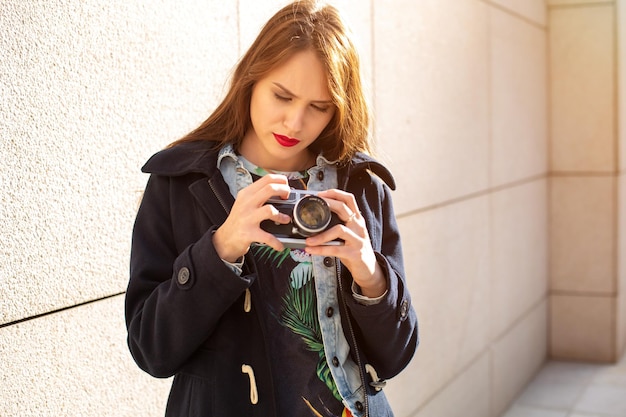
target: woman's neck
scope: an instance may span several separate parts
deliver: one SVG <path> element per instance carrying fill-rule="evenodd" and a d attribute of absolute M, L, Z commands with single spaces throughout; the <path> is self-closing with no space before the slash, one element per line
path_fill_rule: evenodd
<path fill-rule="evenodd" d="M 264 157 L 262 152 L 259 152 L 252 147 L 246 145 L 245 140 L 239 148 L 238 152 L 251 163 L 269 172 L 279 171 L 282 172 L 298 172 L 305 171 L 315 165 L 316 161 L 316 156 L 308 150 L 300 153 L 292 158 L 283 160 L 269 157 L 270 156 Z"/>

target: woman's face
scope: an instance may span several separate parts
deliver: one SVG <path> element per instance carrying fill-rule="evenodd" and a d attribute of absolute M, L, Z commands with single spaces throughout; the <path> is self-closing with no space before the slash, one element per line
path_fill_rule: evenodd
<path fill-rule="evenodd" d="M 296 54 L 284 64 L 270 72 L 266 77 L 258 81 L 253 87 L 250 105 L 251 128 L 245 135 L 240 148 L 241 154 L 251 162 L 265 169 L 283 171 L 295 171 L 307 168 L 314 163 L 314 157 L 308 149 L 332 119 L 335 109 L 328 90 L 327 75 L 322 63 L 313 51 L 304 51 Z"/>

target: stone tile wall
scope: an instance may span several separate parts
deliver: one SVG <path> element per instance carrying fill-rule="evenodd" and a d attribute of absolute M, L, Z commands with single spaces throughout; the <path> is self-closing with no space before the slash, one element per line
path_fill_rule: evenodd
<path fill-rule="evenodd" d="M 498 416 L 544 362 L 547 354 L 548 316 L 548 64 L 547 6 L 541 1 L 467 1 L 402 1 L 392 7 L 386 2 L 375 2 L 374 70 L 378 144 L 382 154 L 389 157 L 399 178 L 399 190 L 394 196 L 402 229 L 414 303 L 421 318 L 422 343 L 415 358 L 407 370 L 389 384 L 388 392 L 400 416 Z"/>
<path fill-rule="evenodd" d="M 622 2 L 515 0 L 342 0 L 335 3 L 345 10 L 361 49 L 366 82 L 375 111 L 374 130 L 379 158 L 390 166 L 400 186 L 393 196 L 403 237 L 409 282 L 420 320 L 422 343 L 411 365 L 385 389 L 399 417 L 499 416 L 537 371 L 549 353 L 566 356 L 588 352 L 614 358 L 624 343 L 623 261 L 624 221 L 618 208 L 623 206 L 623 146 L 617 146 L 617 115 L 624 112 L 605 96 L 618 86 L 624 103 L 624 83 L 616 83 L 616 49 L 626 43 L 614 41 L 616 12 L 624 16 Z M 162 415 L 170 380 L 156 380 L 137 370 L 126 348 L 123 309 L 132 221 L 146 178 L 138 169 L 150 155 L 203 121 L 225 90 L 225 79 L 264 21 L 286 1 L 143 1 L 4 1 L 0 9 L 0 96 L 4 105 L 0 117 L 0 330 L 0 414 L 27 416 L 83 415 L 88 416 Z M 575 43 L 584 56 L 569 54 L 569 42 Z M 594 346 L 583 338 L 578 349 L 579 334 L 594 335 Z M 589 333 L 577 333 L 577 322 Z"/>
<path fill-rule="evenodd" d="M 550 213 L 550 353 L 554 358 L 607 362 L 617 361 L 624 350 L 624 313 L 622 288 L 619 283 L 625 273 L 617 268 L 623 252 L 623 229 L 618 226 L 623 221 L 624 209 L 621 190 L 623 164 L 620 160 L 620 149 L 624 147 L 619 135 L 623 128 L 619 114 L 623 102 L 618 94 L 620 59 L 624 55 L 617 50 L 619 30 L 623 30 L 624 21 L 618 18 L 618 8 L 625 6 L 618 1 L 581 1 L 549 0 L 550 86 Z"/>

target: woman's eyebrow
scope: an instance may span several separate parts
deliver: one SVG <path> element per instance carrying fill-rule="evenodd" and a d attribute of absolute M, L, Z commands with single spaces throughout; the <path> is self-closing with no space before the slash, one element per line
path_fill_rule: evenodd
<path fill-rule="evenodd" d="M 295 98 L 299 98 L 298 96 L 291 92 L 291 91 L 281 84 L 277 82 L 273 82 L 272 84 L 281 89 L 285 93 Z M 332 104 L 332 100 L 311 100 L 312 103 L 323 104 Z"/>

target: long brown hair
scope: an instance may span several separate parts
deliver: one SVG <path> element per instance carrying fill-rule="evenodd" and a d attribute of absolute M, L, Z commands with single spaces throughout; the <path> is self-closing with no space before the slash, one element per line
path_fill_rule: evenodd
<path fill-rule="evenodd" d="M 233 74 L 229 90 L 222 102 L 200 126 L 169 146 L 185 142 L 204 140 L 216 142 L 216 148 L 230 141 L 237 150 L 247 130 L 251 128 L 250 103 L 253 86 L 275 68 L 284 63 L 295 54 L 304 50 L 312 50 L 316 52 L 327 70 L 330 95 L 336 110 L 329 124 L 310 147 L 316 153 L 323 153 L 327 159 L 345 162 L 358 151 L 371 153 L 369 138 L 369 110 L 362 86 L 359 57 L 349 33 L 336 8 L 315 0 L 299 0 L 286 6 L 275 14 L 265 25 L 254 42 L 239 62 Z"/>

